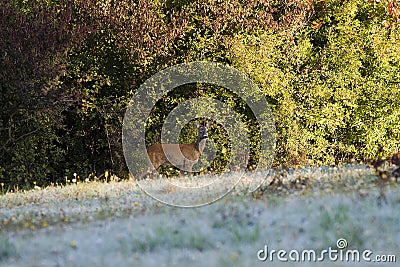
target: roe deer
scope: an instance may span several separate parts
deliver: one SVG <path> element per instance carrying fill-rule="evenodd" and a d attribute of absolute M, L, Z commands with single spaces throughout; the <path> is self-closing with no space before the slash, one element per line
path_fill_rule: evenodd
<path fill-rule="evenodd" d="M 185 171 L 192 172 L 192 168 L 194 164 L 196 164 L 199 158 L 205 147 L 208 136 L 208 129 L 210 126 L 211 122 L 209 122 L 201 125 L 195 124 L 197 128 L 198 132 L 197 140 L 193 143 L 187 144 L 156 144 L 151 146 L 147 148 L 147 152 L 152 165 L 156 171 L 161 165 L 171 165 L 175 166 L 180 167 Z"/>

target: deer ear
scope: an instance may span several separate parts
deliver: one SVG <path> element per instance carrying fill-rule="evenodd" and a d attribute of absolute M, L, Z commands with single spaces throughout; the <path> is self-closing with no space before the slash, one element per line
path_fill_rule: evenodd
<path fill-rule="evenodd" d="M 206 126 L 208 129 L 211 125 L 211 121 L 208 121 L 206 125 Z"/>
<path fill-rule="evenodd" d="M 196 127 L 197 128 L 201 127 L 200 126 L 196 121 L 194 124 Z"/>

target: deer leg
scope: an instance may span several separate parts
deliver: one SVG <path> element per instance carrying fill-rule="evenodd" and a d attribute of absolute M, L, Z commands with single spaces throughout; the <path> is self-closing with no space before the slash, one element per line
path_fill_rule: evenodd
<path fill-rule="evenodd" d="M 147 176 L 153 177 L 159 168 L 163 165 L 165 165 L 169 163 L 167 162 L 163 162 L 159 164 L 153 164 L 151 161 L 150 163 L 153 167 L 154 168 L 149 167 L 144 170 L 138 177 L 138 180 L 143 180 L 141 179 L 147 178 Z"/>
<path fill-rule="evenodd" d="M 189 160 L 185 158 L 183 161 L 183 168 L 186 173 L 190 174 L 192 171 L 192 165 L 190 161 Z"/>
<path fill-rule="evenodd" d="M 192 166 L 189 162 L 189 166 L 188 164 L 187 168 L 188 171 L 191 175 L 192 171 Z"/>

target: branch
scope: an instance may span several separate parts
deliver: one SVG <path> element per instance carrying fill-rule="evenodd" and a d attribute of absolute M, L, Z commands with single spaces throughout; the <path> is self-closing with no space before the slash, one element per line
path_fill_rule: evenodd
<path fill-rule="evenodd" d="M 14 140 L 12 139 L 14 138 L 9 138 L 3 145 L 0 149 L 1 150 L 6 149 L 4 148 L 8 145 L 7 144 L 13 141 L 14 143 L 17 142 L 22 139 L 26 137 L 39 131 L 41 129 L 39 128 L 38 128 L 33 131 L 26 133 Z"/>

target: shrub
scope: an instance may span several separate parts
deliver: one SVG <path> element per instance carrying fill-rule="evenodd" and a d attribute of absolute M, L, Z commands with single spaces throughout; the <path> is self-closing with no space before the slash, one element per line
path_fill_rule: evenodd
<path fill-rule="evenodd" d="M 399 126 L 400 94 L 398 79 L 400 57 L 398 44 L 400 33 L 398 28 L 389 27 L 383 22 L 390 19 L 390 15 L 385 8 L 384 3 L 370 3 L 355 1 L 326 1 L 325 5 L 317 4 L 311 23 L 302 30 L 291 36 L 281 32 L 271 32 L 258 35 L 242 35 L 232 42 L 230 52 L 232 61 L 236 67 L 246 72 L 261 86 L 273 109 L 277 126 L 277 161 L 283 163 L 294 163 L 329 164 L 354 158 L 359 160 L 377 156 L 379 146 L 383 146 L 388 154 L 400 148 Z"/>

